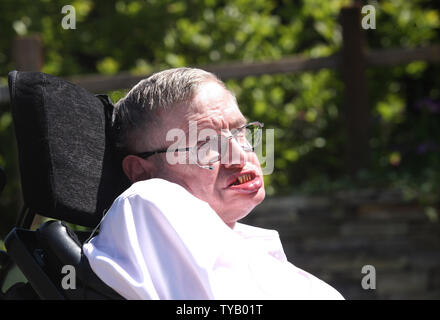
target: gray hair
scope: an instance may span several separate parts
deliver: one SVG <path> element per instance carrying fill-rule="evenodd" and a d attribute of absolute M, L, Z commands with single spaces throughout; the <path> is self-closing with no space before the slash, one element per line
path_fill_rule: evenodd
<path fill-rule="evenodd" d="M 116 147 L 124 154 L 147 151 L 148 150 L 136 150 L 136 141 L 143 139 L 160 121 L 158 113 L 162 110 L 169 110 L 180 103 L 186 102 L 190 103 L 194 96 L 198 87 L 204 82 L 209 81 L 214 81 L 225 87 L 224 83 L 211 73 L 200 69 L 192 68 L 175 68 L 156 73 L 141 81 L 130 90 L 127 95 L 116 103 L 112 119 L 113 128 L 115 129 L 115 137 Z"/>

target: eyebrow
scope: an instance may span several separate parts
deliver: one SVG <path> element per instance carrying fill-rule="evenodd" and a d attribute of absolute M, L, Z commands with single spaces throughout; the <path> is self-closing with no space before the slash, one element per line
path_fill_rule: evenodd
<path fill-rule="evenodd" d="M 237 119 L 230 123 L 230 128 L 232 129 L 239 128 L 244 126 L 249 122 L 247 117 L 243 117 L 238 119 Z"/>
<path fill-rule="evenodd" d="M 219 129 L 219 128 L 214 125 L 216 125 L 220 124 L 220 123 L 224 124 L 227 123 L 221 120 L 213 119 L 209 119 L 211 120 L 207 120 L 201 121 L 201 125 L 199 122 L 198 125 L 198 130 L 211 127 L 212 128 L 217 130 L 222 130 L 223 129 L 223 125 L 219 125 L 222 127 Z M 237 119 L 235 119 L 231 122 L 229 124 L 229 129 L 234 129 L 239 128 L 244 126 L 248 123 L 248 119 L 244 116 Z"/>

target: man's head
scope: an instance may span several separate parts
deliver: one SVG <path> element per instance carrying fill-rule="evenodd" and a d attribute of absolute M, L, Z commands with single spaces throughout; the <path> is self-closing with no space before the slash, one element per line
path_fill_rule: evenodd
<path fill-rule="evenodd" d="M 232 227 L 236 221 L 245 216 L 264 199 L 265 194 L 261 167 L 255 153 L 245 149 L 234 139 L 218 140 L 227 141 L 228 152 L 218 161 L 207 166 L 201 165 L 196 161 L 189 161 L 194 151 L 208 139 L 217 136 L 225 138 L 246 124 L 246 120 L 240 111 L 234 96 L 215 75 L 199 69 L 179 68 L 157 73 L 139 83 L 122 99 L 115 106 L 114 124 L 118 132 L 117 144 L 127 155 L 123 161 L 123 170 L 132 182 L 153 178 L 161 178 L 181 185 L 198 198 L 207 202 L 213 208 L 226 224 Z M 191 148 L 187 151 L 154 154 L 146 158 L 139 157 L 134 154 L 150 151 L 164 150 L 177 143 L 180 148 Z M 187 161 L 176 163 L 170 160 L 174 156 Z M 185 134 L 177 136 L 171 133 L 180 132 Z"/>

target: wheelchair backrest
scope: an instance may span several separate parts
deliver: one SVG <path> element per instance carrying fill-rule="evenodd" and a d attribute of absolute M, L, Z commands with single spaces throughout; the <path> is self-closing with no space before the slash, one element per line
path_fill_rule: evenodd
<path fill-rule="evenodd" d="M 25 205 L 38 214 L 84 226 L 93 227 L 101 220 L 104 210 L 109 207 L 115 198 L 129 186 L 129 181 L 122 172 L 120 159 L 114 149 L 112 141 L 111 118 L 113 105 L 107 96 L 96 96 L 76 85 L 56 77 L 39 72 L 20 72 L 14 71 L 9 74 L 9 84 L 13 118 L 18 148 L 18 154 L 22 188 Z"/>

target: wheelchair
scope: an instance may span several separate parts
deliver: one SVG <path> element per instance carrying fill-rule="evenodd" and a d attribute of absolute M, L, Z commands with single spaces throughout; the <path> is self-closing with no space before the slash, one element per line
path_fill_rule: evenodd
<path fill-rule="evenodd" d="M 0 251 L 0 299 L 100 300 L 105 299 L 124 299 L 97 277 L 82 251 L 82 244 L 93 235 L 91 230 L 96 230 L 104 214 L 116 197 L 129 187 L 130 183 L 122 172 L 121 157 L 114 148 L 111 121 L 114 106 L 107 95 L 93 95 L 81 87 L 56 77 L 39 72 L 25 72 L 11 71 L 8 79 L 13 121 L 17 144 L 21 183 L 24 206 L 18 216 L 16 224 L 4 240 L 6 251 Z M 74 284 L 66 288 L 62 281 L 67 275 L 65 269 L 68 265 L 74 272 Z M 35 230 L 30 230 L 36 214 L 50 219 Z M 79 226 L 85 231 L 74 231 L 68 224 Z M 0 194 L 4 184 L 0 182 Z M 4 181 L 3 172 L 0 181 Z"/>

